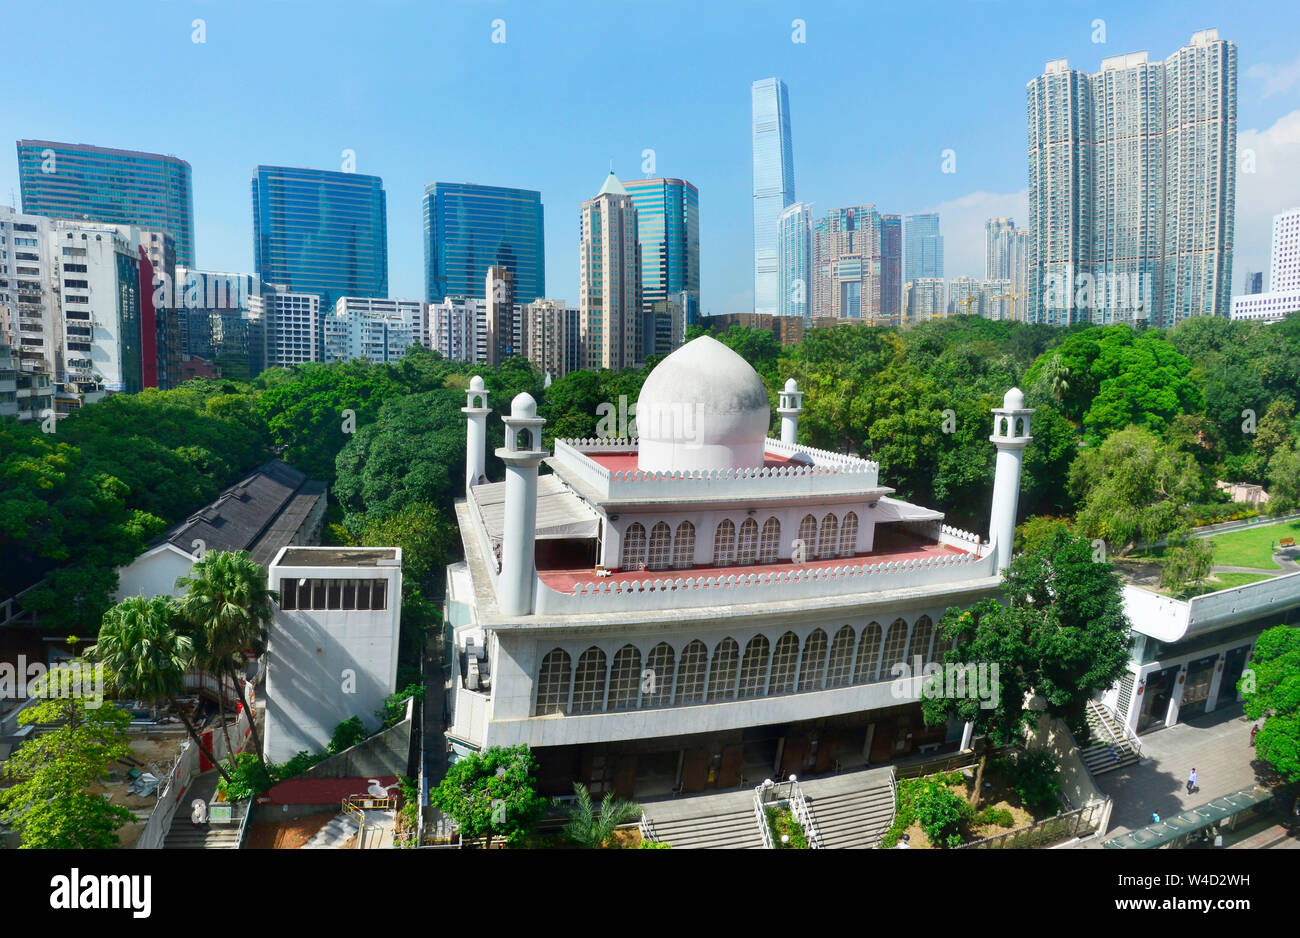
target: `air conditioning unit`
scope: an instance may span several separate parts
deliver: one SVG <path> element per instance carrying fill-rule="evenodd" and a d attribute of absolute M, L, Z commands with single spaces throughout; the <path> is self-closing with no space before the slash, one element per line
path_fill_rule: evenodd
<path fill-rule="evenodd" d="M 479 690 L 480 677 L 477 658 L 470 656 L 468 662 L 466 684 L 469 690 Z"/>

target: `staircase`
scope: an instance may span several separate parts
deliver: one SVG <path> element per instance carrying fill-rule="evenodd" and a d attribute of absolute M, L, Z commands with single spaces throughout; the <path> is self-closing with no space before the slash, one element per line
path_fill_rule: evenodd
<path fill-rule="evenodd" d="M 895 811 L 895 801 L 892 789 L 887 784 L 871 788 L 831 793 L 809 799 L 820 836 L 822 847 L 832 849 L 876 847 L 893 822 Z"/>
<path fill-rule="evenodd" d="M 763 845 L 751 806 L 743 810 L 708 816 L 653 821 L 655 833 L 661 842 L 666 842 L 679 849 L 721 848 L 726 849 L 748 848 L 761 849 Z"/>
<path fill-rule="evenodd" d="M 171 825 L 163 845 L 163 849 L 238 849 L 239 831 L 239 824 L 205 825 L 193 825 L 189 814 L 178 811 Z"/>
<path fill-rule="evenodd" d="M 1131 741 L 1127 738 L 1124 727 L 1102 706 L 1094 700 L 1088 700 L 1086 711 L 1086 718 L 1094 742 L 1080 753 L 1089 772 L 1094 776 L 1137 763 L 1141 757 Z"/>

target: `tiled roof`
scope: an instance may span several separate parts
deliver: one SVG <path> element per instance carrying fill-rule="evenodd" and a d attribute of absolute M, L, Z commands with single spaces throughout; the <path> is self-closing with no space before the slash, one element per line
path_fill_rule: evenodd
<path fill-rule="evenodd" d="M 291 779 L 278 783 L 256 799 L 258 805 L 268 805 L 335 804 L 352 795 L 366 795 L 372 778 L 350 777 L 349 778 Z M 377 778 L 381 788 L 397 783 L 397 776 L 381 776 Z M 396 794 L 397 789 L 393 789 L 391 793 Z"/>

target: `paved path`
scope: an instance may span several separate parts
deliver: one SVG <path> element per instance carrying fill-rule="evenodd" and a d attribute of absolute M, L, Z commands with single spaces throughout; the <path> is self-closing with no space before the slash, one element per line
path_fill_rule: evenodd
<path fill-rule="evenodd" d="M 1144 758 L 1137 764 L 1097 776 L 1096 785 L 1114 799 L 1111 827 L 1106 833 L 1105 840 L 1151 824 L 1153 811 L 1164 818 L 1257 783 L 1249 737 L 1252 723 L 1244 718 L 1241 703 L 1235 703 L 1191 720 L 1140 737 Z M 1199 778 L 1199 790 L 1190 797 L 1186 791 L 1187 775 L 1194 766 Z"/>

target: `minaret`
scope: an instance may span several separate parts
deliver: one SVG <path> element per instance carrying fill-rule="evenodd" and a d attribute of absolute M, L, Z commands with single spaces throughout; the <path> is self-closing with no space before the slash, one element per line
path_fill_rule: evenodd
<path fill-rule="evenodd" d="M 471 487 L 485 479 L 486 416 L 492 411 L 488 404 L 488 394 L 481 376 L 475 375 L 471 380 L 467 395 L 467 406 L 462 408 L 462 412 L 468 415 L 467 426 L 466 465 L 466 495 Z"/>
<path fill-rule="evenodd" d="M 996 551 L 998 571 L 1004 570 L 1009 566 L 1012 552 L 1024 447 L 1033 439 L 1030 435 L 1030 422 L 1034 409 L 1024 408 L 1024 397 L 1020 389 L 1014 387 L 1005 394 L 1002 408 L 993 408 L 994 420 L 994 432 L 990 439 L 997 447 L 996 469 L 990 523 L 990 538 Z"/>
<path fill-rule="evenodd" d="M 778 407 L 777 412 L 781 417 L 781 439 L 783 443 L 794 445 L 797 441 L 798 418 L 803 409 L 801 404 L 803 392 L 799 391 L 795 378 L 789 378 L 785 384 L 784 389 L 778 396 Z"/>
<path fill-rule="evenodd" d="M 498 595 L 500 611 L 506 616 L 519 616 L 532 614 L 535 582 L 535 542 L 539 463 L 547 455 L 541 446 L 541 429 L 546 420 L 536 415 L 537 403 L 526 391 L 513 398 L 510 415 L 502 418 L 505 425 L 505 447 L 495 450 L 506 466 L 505 495 L 505 514 Z"/>

